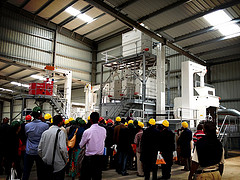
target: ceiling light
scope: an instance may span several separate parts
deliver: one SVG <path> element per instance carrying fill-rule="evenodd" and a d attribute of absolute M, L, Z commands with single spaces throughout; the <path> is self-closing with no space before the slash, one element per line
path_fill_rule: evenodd
<path fill-rule="evenodd" d="M 216 26 L 216 25 L 224 23 L 232 20 L 231 17 L 229 17 L 223 10 L 220 10 L 216 11 L 212 13 L 208 14 L 204 16 L 203 16 L 212 26 Z"/>
<path fill-rule="evenodd" d="M 42 76 L 36 75 L 31 75 L 30 77 L 41 80 L 45 80 L 44 81 L 47 79 Z"/>
<path fill-rule="evenodd" d="M 85 14 L 79 14 L 77 17 L 82 20 L 89 23 L 93 21 L 93 18 Z"/>
<path fill-rule="evenodd" d="M 16 82 L 12 81 L 14 82 L 11 82 L 11 84 L 23 87 L 25 87 L 29 88 L 29 85 L 27 84 L 23 84 Z"/>
<path fill-rule="evenodd" d="M 0 88 L 1 91 L 14 92 L 13 90 L 2 88 Z"/>
<path fill-rule="evenodd" d="M 65 11 L 73 16 L 78 16 L 76 15 L 80 14 L 80 11 L 70 6 L 70 8 L 69 6 L 66 10 L 65 8 Z"/>

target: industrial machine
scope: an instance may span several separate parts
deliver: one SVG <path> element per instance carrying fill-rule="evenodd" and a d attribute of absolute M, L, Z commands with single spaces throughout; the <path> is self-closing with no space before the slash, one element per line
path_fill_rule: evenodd
<path fill-rule="evenodd" d="M 205 86 L 204 77 L 207 71 L 205 66 L 189 61 L 184 61 L 186 62 L 182 62 L 181 73 L 182 74 L 181 79 L 182 84 L 181 87 L 182 93 L 182 97 L 178 97 L 174 99 L 174 114 L 176 119 L 180 119 L 181 121 L 186 120 L 190 120 L 190 128 L 193 128 L 197 126 L 199 122 L 203 120 L 210 119 L 216 122 L 217 116 L 217 110 L 219 106 L 219 97 L 215 96 L 215 89 L 212 87 Z"/>

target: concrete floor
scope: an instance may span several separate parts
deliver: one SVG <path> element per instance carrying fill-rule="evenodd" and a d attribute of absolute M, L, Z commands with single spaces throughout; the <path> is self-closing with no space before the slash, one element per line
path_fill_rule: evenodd
<path fill-rule="evenodd" d="M 222 179 L 225 180 L 240 180 L 240 151 L 234 151 L 230 153 L 232 157 L 226 159 L 225 162 L 224 173 Z M 108 171 L 103 171 L 103 180 L 142 180 L 145 178 L 136 176 L 137 172 L 135 171 L 128 171 L 129 175 L 127 176 L 122 176 L 116 173 L 115 170 L 106 170 Z M 172 168 L 172 175 L 171 179 L 174 180 L 186 180 L 188 177 L 189 172 L 182 171 L 180 170 L 184 167 L 174 164 Z M 30 180 L 37 180 L 36 173 L 36 169 L 34 168 L 33 167 L 32 172 L 30 178 Z M 0 180 L 3 180 L 7 177 L 5 176 L 0 176 Z M 161 169 L 159 169 L 158 172 L 158 176 L 161 176 Z M 66 176 L 65 180 L 71 180 L 71 178 Z"/>

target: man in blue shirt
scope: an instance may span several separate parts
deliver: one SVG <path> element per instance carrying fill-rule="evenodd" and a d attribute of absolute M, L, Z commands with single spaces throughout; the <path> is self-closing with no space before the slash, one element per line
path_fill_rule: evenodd
<path fill-rule="evenodd" d="M 30 123 L 26 124 L 25 129 L 26 136 L 27 138 L 26 147 L 26 151 L 24 159 L 24 165 L 23 180 L 28 180 L 30 175 L 31 169 L 35 160 L 36 163 L 37 169 L 37 176 L 39 180 L 44 179 L 43 174 L 44 168 L 44 164 L 42 160 L 38 154 L 38 147 L 41 137 L 42 133 L 49 128 L 48 124 L 45 123 L 40 120 L 42 117 L 42 111 L 40 107 L 34 107 L 32 113 L 33 118 L 34 116 L 34 120 Z"/>

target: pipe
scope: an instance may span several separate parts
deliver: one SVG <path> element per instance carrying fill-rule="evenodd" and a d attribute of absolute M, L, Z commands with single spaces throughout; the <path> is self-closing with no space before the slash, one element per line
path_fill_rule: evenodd
<path fill-rule="evenodd" d="M 240 112 L 234 109 L 218 109 L 217 113 L 219 114 L 217 115 L 226 115 L 239 116 L 240 118 Z"/>

